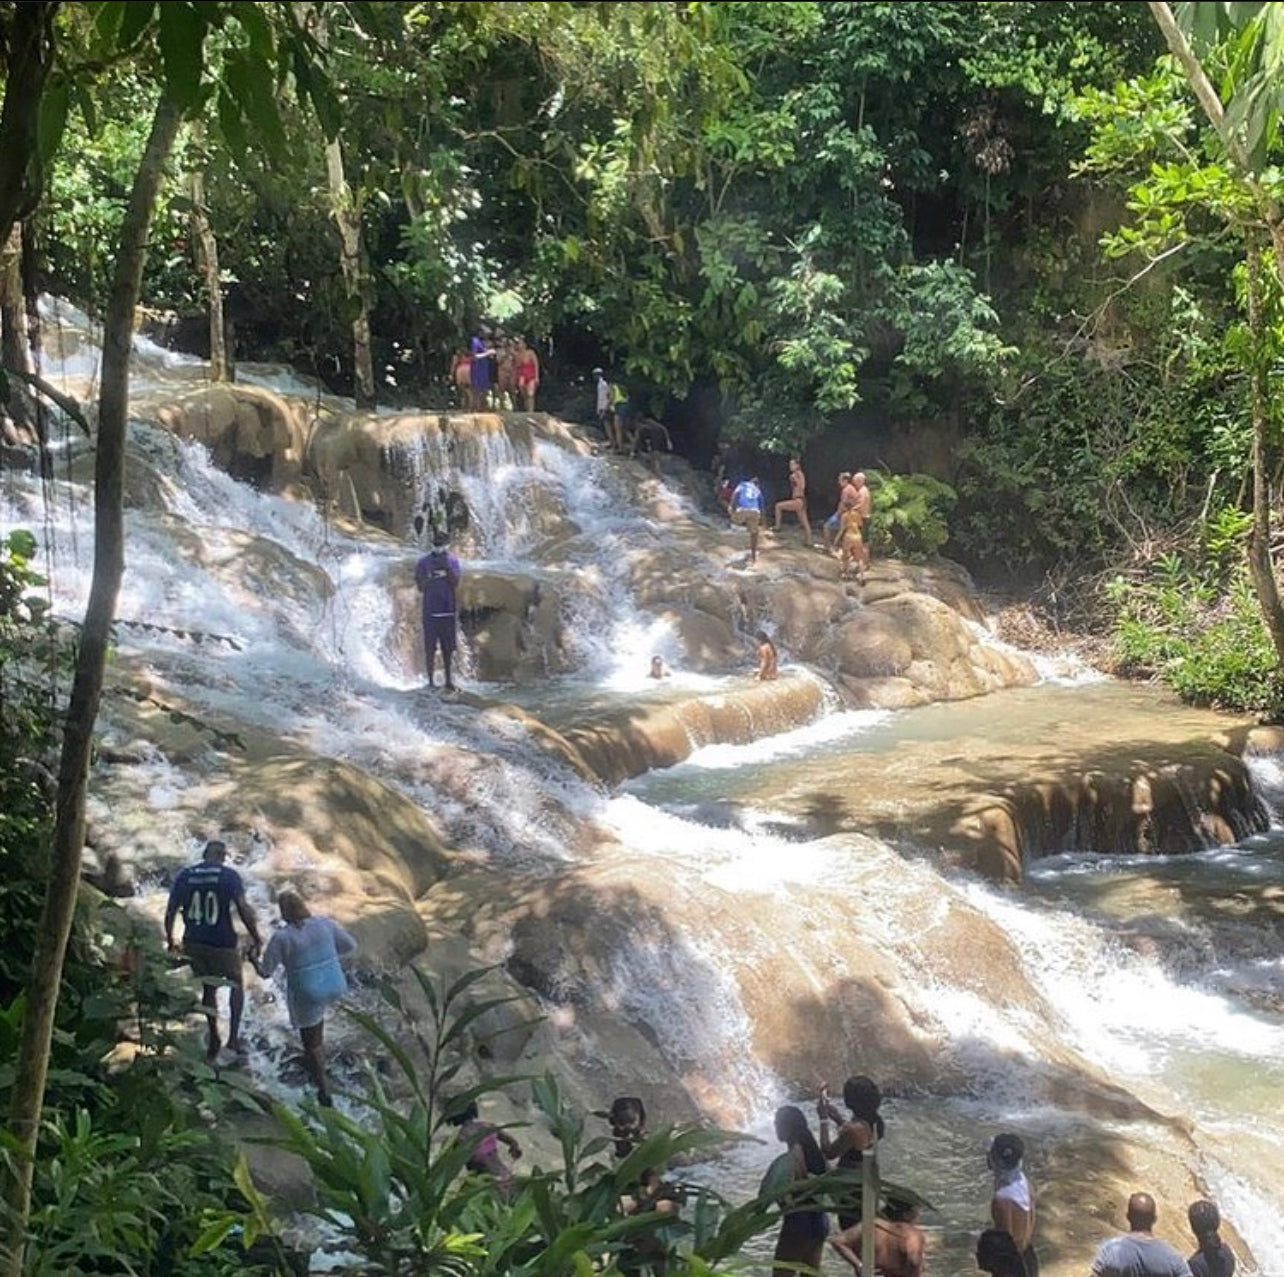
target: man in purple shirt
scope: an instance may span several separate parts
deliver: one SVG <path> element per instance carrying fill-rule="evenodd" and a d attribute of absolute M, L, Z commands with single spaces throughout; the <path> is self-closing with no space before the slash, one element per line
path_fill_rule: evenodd
<path fill-rule="evenodd" d="M 416 583 L 422 594 L 422 619 L 426 664 L 430 686 L 435 686 L 435 658 L 437 646 L 441 649 L 447 691 L 455 691 L 452 675 L 452 658 L 457 646 L 457 601 L 456 592 L 462 573 L 460 562 L 447 548 L 449 541 L 446 530 L 437 530 L 433 538 L 434 549 L 419 559 L 415 572 Z"/>

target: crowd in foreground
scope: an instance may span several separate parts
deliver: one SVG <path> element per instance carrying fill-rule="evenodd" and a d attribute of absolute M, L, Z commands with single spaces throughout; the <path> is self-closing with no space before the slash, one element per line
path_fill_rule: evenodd
<path fill-rule="evenodd" d="M 227 864 L 227 844 L 215 839 L 206 844 L 201 860 L 176 874 L 163 920 L 168 948 L 184 957 L 201 983 L 208 1024 L 207 1058 L 216 1062 L 224 1046 L 219 1031 L 218 989 L 230 989 L 228 1050 L 242 1056 L 243 966 L 247 958 L 265 980 L 282 971 L 289 1019 L 300 1035 L 304 1062 L 323 1106 L 332 1104 L 324 1058 L 324 1024 L 327 1011 L 348 989 L 342 964 L 357 951 L 354 939 L 331 919 L 313 915 L 299 894 L 287 888 L 277 895 L 281 924 L 264 945 L 256 914 L 247 900 L 242 876 Z M 799 1106 L 785 1105 L 775 1114 L 775 1133 L 786 1149 L 768 1168 L 758 1195 L 780 1204 L 781 1224 L 774 1255 L 773 1277 L 816 1273 L 829 1249 L 859 1274 L 866 1227 L 859 1190 L 834 1209 L 836 1229 L 830 1227 L 831 1200 L 809 1183 L 835 1169 L 859 1173 L 886 1134 L 880 1087 L 867 1076 L 852 1076 L 843 1085 L 844 1116 L 823 1087 L 816 1103 L 817 1136 Z M 1151 1194 L 1135 1191 L 1125 1206 L 1128 1231 L 1101 1244 L 1090 1277 L 1233 1277 L 1235 1258 L 1220 1236 L 1220 1217 L 1216 1205 L 1203 1199 L 1189 1206 L 1188 1219 L 1198 1247 L 1188 1260 L 1154 1233 L 1159 1211 Z M 977 1268 L 996 1277 L 1038 1277 L 1036 1193 L 1024 1169 L 1025 1146 L 1021 1136 L 1006 1131 L 993 1137 L 986 1156 L 992 1182 L 989 1225 L 976 1242 Z M 875 1272 L 887 1277 L 919 1277 L 925 1270 L 925 1235 L 917 1218 L 924 1199 L 885 1187 L 874 1223 Z M 521 1147 L 511 1133 L 481 1122 L 475 1101 L 458 1113 L 459 1138 L 471 1142 L 469 1169 L 492 1178 L 499 1193 L 510 1196 L 516 1183 L 499 1147 L 520 1158 Z M 622 1207 L 631 1215 L 650 1210 L 662 1217 L 680 1211 L 681 1196 L 664 1178 L 664 1167 L 642 1168 Z M 603 1116 L 609 1120 L 617 1157 L 626 1158 L 646 1137 L 646 1111 L 639 1097 L 620 1097 Z M 239 918 L 249 941 L 244 955 L 233 918 Z M 174 933 L 180 916 L 184 925 L 180 943 Z"/>

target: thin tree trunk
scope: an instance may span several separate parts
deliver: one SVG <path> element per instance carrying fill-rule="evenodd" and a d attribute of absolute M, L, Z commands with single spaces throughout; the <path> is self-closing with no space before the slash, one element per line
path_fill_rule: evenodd
<path fill-rule="evenodd" d="M 136 174 L 121 231 L 104 331 L 95 480 L 95 540 L 93 578 L 81 634 L 60 759 L 56 818 L 47 884 L 28 991 L 8 1126 L 15 1146 L 5 1164 L 4 1198 L 10 1210 L 5 1225 L 5 1277 L 21 1277 L 25 1234 L 30 1209 L 33 1165 L 64 959 L 75 908 L 83 850 L 90 753 L 103 683 L 108 642 L 124 566 L 123 527 L 124 440 L 128 402 L 130 348 L 151 222 L 166 159 L 174 143 L 180 122 L 180 111 L 163 93 L 157 104 L 147 145 Z"/>
<path fill-rule="evenodd" d="M 1250 572 L 1263 616 L 1280 664 L 1284 666 L 1284 606 L 1281 601 L 1271 553 L 1268 447 L 1268 371 L 1264 354 L 1265 340 L 1265 321 L 1262 311 L 1261 252 L 1256 239 L 1250 239 L 1247 262 L 1249 322 L 1252 360 L 1251 405 L 1253 436 L 1253 519 L 1248 558 Z"/>
<path fill-rule="evenodd" d="M 9 373 L 28 374 L 33 371 L 27 333 L 27 317 L 23 292 L 21 263 L 22 251 L 22 224 L 15 221 L 6 242 L 0 243 L 0 363 Z M 9 398 L 4 410 L 18 429 L 18 436 L 36 429 L 36 406 L 29 392 L 19 379 L 11 377 L 9 381 Z"/>
<path fill-rule="evenodd" d="M 355 400 L 357 408 L 372 408 L 377 405 L 370 324 L 371 287 L 361 228 L 360 212 L 346 178 L 340 141 L 336 137 L 327 143 L 326 156 L 333 215 L 339 232 L 341 248 L 341 264 L 347 295 L 354 308 L 352 324 L 354 362 Z"/>
<path fill-rule="evenodd" d="M 0 243 L 6 242 L 14 224 L 34 209 L 41 193 L 40 164 L 37 141 L 40 103 L 53 62 L 55 42 L 54 19 L 60 4 L 55 0 L 38 0 L 13 5 L 7 32 L 4 99 L 0 112 Z"/>
<path fill-rule="evenodd" d="M 219 263 L 218 242 L 208 216 L 202 155 L 203 127 L 197 122 L 192 125 L 192 140 L 197 143 L 195 163 L 189 175 L 189 195 L 192 206 L 192 228 L 196 243 L 198 260 L 203 274 L 208 305 L 211 381 L 224 384 L 234 379 L 227 338 Z"/>

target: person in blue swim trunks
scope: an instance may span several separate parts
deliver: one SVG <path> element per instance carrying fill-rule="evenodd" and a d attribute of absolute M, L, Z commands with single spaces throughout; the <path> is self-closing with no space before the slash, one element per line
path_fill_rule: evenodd
<path fill-rule="evenodd" d="M 316 1085 L 319 1103 L 328 1108 L 332 1103 L 324 1062 L 324 1021 L 327 1010 L 347 992 L 347 982 L 341 961 L 355 953 L 358 947 L 352 936 L 331 919 L 312 915 L 300 894 L 285 889 L 277 899 L 283 926 L 271 936 L 258 969 L 263 978 L 271 978 L 280 967 L 285 971 L 287 1008 L 292 1026 L 299 1031 L 306 1065 Z"/>

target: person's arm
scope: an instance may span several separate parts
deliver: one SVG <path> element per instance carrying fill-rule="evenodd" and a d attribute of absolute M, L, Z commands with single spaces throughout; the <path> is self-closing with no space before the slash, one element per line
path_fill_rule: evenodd
<path fill-rule="evenodd" d="M 331 919 L 330 924 L 337 954 L 342 959 L 357 953 L 358 945 L 355 939 L 343 928 Z"/>
<path fill-rule="evenodd" d="M 246 897 L 243 885 L 240 881 L 238 876 L 237 891 L 233 898 L 234 905 L 251 940 L 250 954 L 252 958 L 262 951 L 263 944 L 260 933 L 256 914 Z"/>
<path fill-rule="evenodd" d="M 261 958 L 255 965 L 261 976 L 269 979 L 283 963 L 284 959 L 283 949 L 285 944 L 282 931 L 277 931 L 271 937 Z"/>
<path fill-rule="evenodd" d="M 180 906 L 182 888 L 184 880 L 181 872 L 172 885 L 167 904 L 164 920 L 164 930 L 167 949 L 172 952 L 177 952 L 178 946 L 173 936 L 175 922 Z"/>
<path fill-rule="evenodd" d="M 511 1153 L 514 1159 L 519 1159 L 522 1155 L 522 1150 L 520 1145 L 516 1138 L 509 1132 L 505 1130 L 497 1130 L 496 1133 L 498 1140 L 505 1144 Z"/>
<path fill-rule="evenodd" d="M 859 1275 L 862 1271 L 861 1263 L 858 1249 L 860 1244 L 862 1233 L 861 1225 L 857 1224 L 841 1232 L 830 1238 L 830 1243 L 833 1248 L 855 1271 Z"/>

